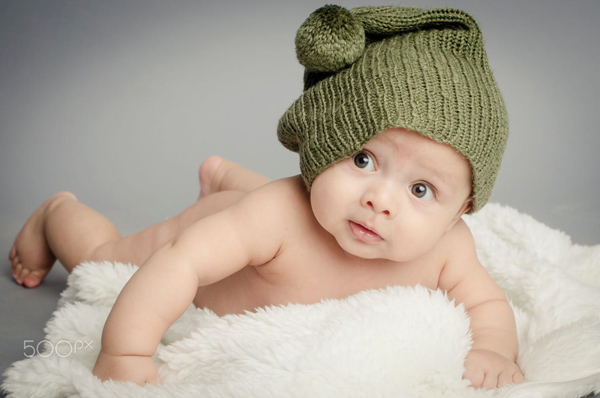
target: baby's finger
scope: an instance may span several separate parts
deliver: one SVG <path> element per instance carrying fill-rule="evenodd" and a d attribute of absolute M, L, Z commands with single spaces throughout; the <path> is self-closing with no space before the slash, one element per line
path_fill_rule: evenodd
<path fill-rule="evenodd" d="M 498 387 L 499 377 L 498 373 L 494 372 L 490 372 L 485 374 L 485 379 L 483 383 L 483 387 L 487 390 L 494 389 Z"/>
<path fill-rule="evenodd" d="M 512 374 L 512 382 L 515 384 L 519 384 L 523 382 L 524 382 L 524 376 L 520 370 L 518 370 Z"/>
<path fill-rule="evenodd" d="M 468 379 L 471 383 L 471 387 L 477 388 L 482 386 L 485 376 L 485 374 L 483 370 L 479 369 L 467 368 L 463 376 L 463 379 Z"/>
<path fill-rule="evenodd" d="M 515 383 L 513 380 L 513 372 L 514 371 L 510 370 L 509 371 L 505 371 L 500 374 L 498 378 L 498 387 L 504 386 L 505 385 L 509 385 Z"/>

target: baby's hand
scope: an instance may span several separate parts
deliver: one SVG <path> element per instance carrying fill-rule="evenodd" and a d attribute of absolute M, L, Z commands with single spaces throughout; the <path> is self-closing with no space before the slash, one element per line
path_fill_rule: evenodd
<path fill-rule="evenodd" d="M 123 381 L 130 381 L 140 385 L 149 384 L 159 385 L 159 377 L 158 372 L 151 358 L 147 356 L 119 356 L 107 354 L 101 351 L 93 369 L 93 374 L 104 381 L 109 379 Z"/>
<path fill-rule="evenodd" d="M 514 362 L 495 352 L 483 349 L 475 349 L 470 351 L 465 360 L 465 371 L 463 378 L 471 381 L 471 386 L 476 388 L 483 387 L 486 389 L 493 389 L 508 384 L 517 384 L 524 381 L 523 375 L 519 368 Z"/>

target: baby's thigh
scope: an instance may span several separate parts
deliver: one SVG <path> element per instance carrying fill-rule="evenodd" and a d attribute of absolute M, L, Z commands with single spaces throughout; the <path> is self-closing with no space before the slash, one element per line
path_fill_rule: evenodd
<path fill-rule="evenodd" d="M 239 191 L 221 191 L 203 197 L 178 215 L 180 229 L 184 229 L 186 228 L 198 220 L 219 212 L 237 203 L 247 193 Z"/>

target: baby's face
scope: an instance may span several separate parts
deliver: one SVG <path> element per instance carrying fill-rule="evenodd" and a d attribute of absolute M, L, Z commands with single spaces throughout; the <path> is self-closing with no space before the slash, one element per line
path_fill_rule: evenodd
<path fill-rule="evenodd" d="M 452 147 L 431 140 L 418 133 L 399 128 L 384 131 L 368 142 L 360 152 L 333 165 L 317 176 L 311 187 L 311 203 L 314 215 L 323 228 L 333 235 L 342 249 L 353 255 L 367 259 L 382 258 L 397 261 L 411 261 L 427 253 L 468 209 L 471 186 L 471 173 L 468 161 Z"/>

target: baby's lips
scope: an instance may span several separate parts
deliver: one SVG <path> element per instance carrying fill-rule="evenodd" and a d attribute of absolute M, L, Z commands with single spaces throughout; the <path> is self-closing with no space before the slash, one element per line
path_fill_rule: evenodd
<path fill-rule="evenodd" d="M 374 242 L 384 240 L 376 231 L 367 227 L 360 223 L 352 221 L 349 221 L 350 227 L 355 236 L 362 240 L 365 240 L 370 242 Z"/>

